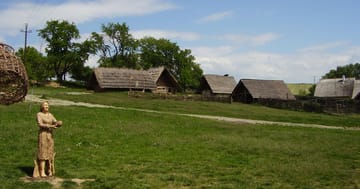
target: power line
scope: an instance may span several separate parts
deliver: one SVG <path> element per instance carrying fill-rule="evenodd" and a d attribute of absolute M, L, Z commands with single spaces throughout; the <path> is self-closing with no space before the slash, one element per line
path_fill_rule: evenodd
<path fill-rule="evenodd" d="M 20 31 L 23 32 L 24 32 L 25 36 L 24 49 L 23 53 L 23 57 L 24 65 L 26 64 L 26 55 L 27 43 L 27 39 L 28 33 L 30 33 L 33 31 L 29 30 L 28 29 L 28 23 L 25 23 L 25 29 Z"/>

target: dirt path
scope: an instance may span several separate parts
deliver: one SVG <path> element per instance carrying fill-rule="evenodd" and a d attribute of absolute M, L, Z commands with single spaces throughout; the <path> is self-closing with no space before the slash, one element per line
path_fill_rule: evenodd
<path fill-rule="evenodd" d="M 210 119 L 229 122 L 243 124 L 253 124 L 276 125 L 283 126 L 300 127 L 304 127 L 315 128 L 328 129 L 349 130 L 353 130 L 360 131 L 360 128 L 354 127 L 329 126 L 325 125 L 313 124 L 293 123 L 287 122 L 277 122 L 273 121 L 255 120 L 236 118 L 217 116 L 204 115 L 190 114 L 175 113 L 158 111 L 146 109 L 130 108 L 111 106 L 98 104 L 94 104 L 81 102 L 75 102 L 66 100 L 56 99 L 46 99 L 51 105 L 64 106 L 79 106 L 99 108 L 109 108 L 125 110 L 129 110 L 147 112 L 162 114 L 169 114 L 183 116 L 194 117 L 206 119 Z M 25 100 L 31 102 L 42 102 L 46 100 L 34 95 L 27 95 Z"/>

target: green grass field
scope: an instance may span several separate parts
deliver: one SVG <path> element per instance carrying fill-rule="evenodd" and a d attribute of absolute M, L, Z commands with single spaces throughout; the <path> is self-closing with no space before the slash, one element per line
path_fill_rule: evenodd
<path fill-rule="evenodd" d="M 301 83 L 291 83 L 287 84 L 288 87 L 292 93 L 292 94 L 297 95 L 306 95 L 310 93 L 309 89 L 312 85 L 313 84 Z"/>
<path fill-rule="evenodd" d="M 127 96 L 127 92 L 117 92 L 93 93 L 90 91 L 67 89 L 35 88 L 34 90 L 30 90 L 30 93 L 36 95 L 43 96 L 47 98 L 56 98 L 65 99 L 77 102 L 85 102 L 99 104 L 110 105 L 120 107 L 138 108 L 145 109 L 168 112 L 200 114 L 231 117 L 249 119 L 286 122 L 305 123 L 352 127 L 360 127 L 359 121 L 360 117 L 360 114 L 336 115 L 320 114 L 290 111 L 264 107 L 264 106 L 244 104 L 240 103 L 231 103 L 233 104 L 211 102 L 191 101 L 154 99 L 153 100 L 149 94 L 143 98 L 130 98 Z M 84 93 L 90 93 L 85 95 L 74 95 L 73 92 Z"/>
<path fill-rule="evenodd" d="M 56 163 L 56 176 L 63 178 L 84 178 L 95 179 L 95 181 L 82 183 L 82 188 L 227 188 L 360 188 L 360 132 L 356 131 L 274 126 L 264 125 L 233 124 L 224 122 L 164 114 L 157 114 L 128 110 L 91 108 L 72 106 L 51 106 L 51 111 L 59 120 L 63 120 L 65 126 L 55 131 Z M 84 92 L 80 90 L 37 88 L 31 93 L 46 96 L 127 107 L 134 107 L 166 111 L 273 120 L 292 120 L 296 122 L 316 122 L 328 125 L 341 124 L 341 120 L 351 127 L 357 127 L 358 115 L 349 115 L 337 116 L 322 114 L 313 114 L 272 109 L 254 105 L 174 101 L 168 100 L 127 98 L 126 94 L 117 92 L 82 95 L 67 95 L 69 91 Z M 8 106 L 0 106 L 0 184 L 0 188 L 52 188 L 49 183 L 25 183 L 20 180 L 21 177 L 31 174 L 37 145 L 37 127 L 35 121 L 35 115 L 39 108 L 37 103 L 26 102 Z M 61 188 L 77 188 L 78 186 L 71 182 L 64 182 Z"/>

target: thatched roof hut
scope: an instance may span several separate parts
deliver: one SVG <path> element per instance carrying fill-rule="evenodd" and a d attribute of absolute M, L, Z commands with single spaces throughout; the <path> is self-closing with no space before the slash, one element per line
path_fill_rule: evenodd
<path fill-rule="evenodd" d="M 333 98 L 344 97 L 352 98 L 352 97 L 357 95 L 358 94 L 354 94 L 355 78 L 337 78 L 335 79 L 323 79 L 318 82 L 316 86 L 314 96 L 317 97 L 329 97 Z"/>
<path fill-rule="evenodd" d="M 155 68 L 150 68 L 150 69 L 146 71 L 151 75 L 153 81 L 155 82 L 156 86 L 156 90 L 152 92 L 161 93 L 166 93 L 171 92 L 169 93 L 174 93 L 181 90 L 181 88 L 175 77 L 174 77 L 168 69 L 163 66 Z"/>
<path fill-rule="evenodd" d="M 202 94 L 206 96 L 223 95 L 228 95 L 230 96 L 232 92 L 236 85 L 236 81 L 235 81 L 234 77 L 225 75 L 225 76 L 220 75 L 208 74 L 203 76 L 200 82 L 200 85 L 199 90 Z"/>
<path fill-rule="evenodd" d="M 177 82 L 168 70 L 163 67 L 148 69 L 150 70 L 137 70 L 125 68 L 95 68 L 89 83 L 89 88 L 98 91 L 102 91 L 110 89 L 123 90 L 137 90 L 157 92 L 176 92 L 179 88 Z"/>
<path fill-rule="evenodd" d="M 236 86 L 232 93 L 232 97 L 234 101 L 244 102 L 248 103 L 256 101 L 260 99 L 266 99 L 287 100 L 296 100 L 295 96 L 294 96 L 288 88 L 286 84 L 281 80 L 265 80 L 245 79 L 241 79 L 237 85 Z"/>
<path fill-rule="evenodd" d="M 103 91 L 106 89 L 122 89 L 127 90 L 131 89 L 138 90 L 150 90 L 156 87 L 154 82 L 152 81 L 152 77 L 144 71 L 140 70 L 136 70 L 124 68 L 106 68 L 100 67 L 102 68 L 95 68 L 91 79 L 90 80 L 90 87 L 96 91 Z"/>

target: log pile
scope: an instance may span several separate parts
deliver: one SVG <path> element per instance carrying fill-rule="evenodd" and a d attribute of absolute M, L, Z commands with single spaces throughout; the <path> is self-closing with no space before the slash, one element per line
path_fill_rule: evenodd
<path fill-rule="evenodd" d="M 28 77 L 24 66 L 22 62 L 14 53 L 14 49 L 10 46 L 4 43 L 0 43 L 0 104 L 7 105 L 15 103 L 23 100 L 27 94 L 28 88 Z"/>

